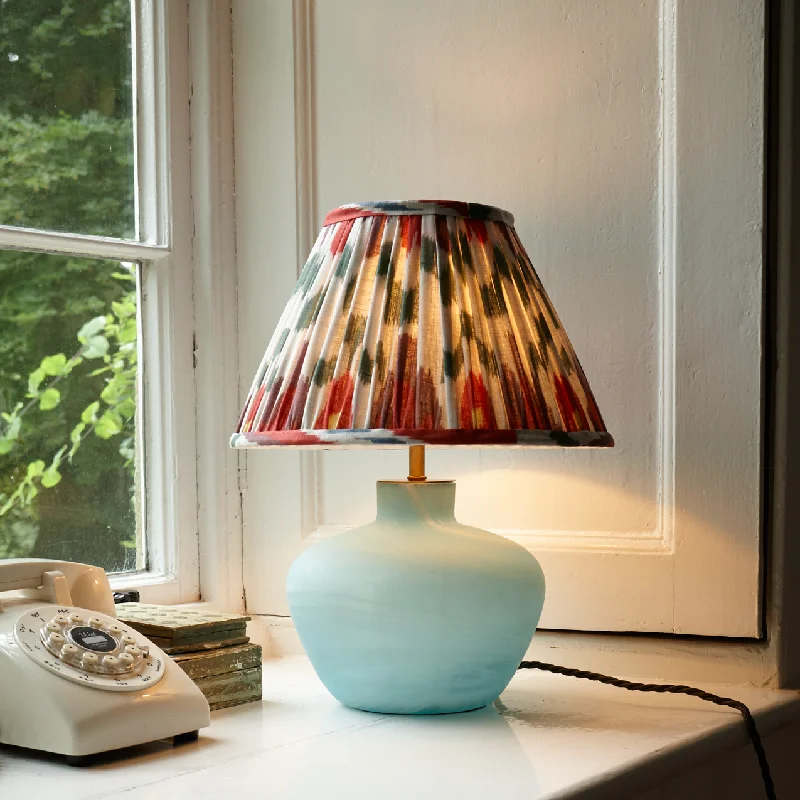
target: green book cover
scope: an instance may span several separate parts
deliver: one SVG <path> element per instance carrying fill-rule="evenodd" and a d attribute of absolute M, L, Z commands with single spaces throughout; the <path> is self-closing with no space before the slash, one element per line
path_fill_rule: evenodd
<path fill-rule="evenodd" d="M 261 667 L 262 657 L 262 648 L 256 644 L 246 644 L 238 646 L 228 647 L 208 651 L 173 655 L 173 659 L 190 678 L 195 681 L 205 678 Z"/>
<path fill-rule="evenodd" d="M 244 635 L 237 635 L 238 631 L 219 631 L 215 633 L 204 634 L 197 637 L 181 639 L 177 641 L 153 636 L 149 637 L 152 642 L 166 653 L 171 655 L 187 653 L 193 653 L 246 644 L 250 639 Z"/>
<path fill-rule="evenodd" d="M 181 607 L 138 603 L 121 603 L 116 606 L 117 618 L 151 639 L 171 640 L 175 645 L 186 643 L 238 638 L 245 636 L 246 624 L 250 617 Z"/>
<path fill-rule="evenodd" d="M 262 700 L 262 670 L 260 665 L 257 667 L 224 674 L 211 676 L 198 679 L 194 681 L 206 698 L 212 711 L 245 703 Z"/>

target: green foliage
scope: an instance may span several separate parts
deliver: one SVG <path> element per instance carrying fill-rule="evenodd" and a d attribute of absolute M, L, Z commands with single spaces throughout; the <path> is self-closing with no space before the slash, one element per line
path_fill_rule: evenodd
<path fill-rule="evenodd" d="M 39 411 L 51 411 L 59 405 L 62 393 L 54 386 L 85 361 L 102 359 L 104 365 L 91 371 L 90 377 L 104 376 L 105 382 L 98 400 L 93 401 L 83 409 L 80 418 L 69 433 L 70 446 L 65 444 L 56 451 L 48 465 L 40 459 L 29 462 L 24 476 L 10 496 L 0 495 L 0 518 L 15 508 L 30 505 L 38 495 L 41 488 L 54 488 L 61 480 L 60 466 L 65 453 L 70 464 L 85 438 L 92 432 L 101 439 L 107 440 L 121 433 L 134 423 L 137 370 L 135 277 L 130 274 L 124 278 L 134 284 L 120 301 L 111 302 L 112 312 L 105 316 L 98 316 L 83 325 L 76 335 L 81 347 L 69 359 L 62 353 L 44 357 L 39 365 L 28 377 L 27 404 L 18 402 L 11 411 L 3 414 L 4 426 L 0 426 L 0 453 L 9 454 L 19 443 L 25 415 L 38 405 Z M 120 454 L 129 471 L 135 467 L 127 438 L 121 446 Z"/>
<path fill-rule="evenodd" d="M 135 272 L 115 262 L 23 252 L 0 251 L 0 557 L 32 555 L 90 561 L 118 571 L 136 562 L 129 546 L 137 531 L 133 506 L 137 335 Z M 123 0 L 3 0 L 0 9 L 0 224 L 128 237 L 134 232 L 132 103 L 131 99 L 130 2 Z"/>
<path fill-rule="evenodd" d="M 95 111 L 87 111 L 74 119 L 65 115 L 35 119 L 29 116 L 18 117 L 0 110 L 0 220 L 3 224 L 43 226 L 44 221 L 49 228 L 107 235 L 130 236 L 133 232 L 132 208 L 120 209 L 120 198 L 109 192 L 106 184 L 111 179 L 118 183 L 132 181 L 132 145 L 130 119 L 107 119 Z M 99 185 L 104 186 L 100 192 L 95 187 Z M 130 195 L 130 189 L 126 187 L 125 195 Z"/>

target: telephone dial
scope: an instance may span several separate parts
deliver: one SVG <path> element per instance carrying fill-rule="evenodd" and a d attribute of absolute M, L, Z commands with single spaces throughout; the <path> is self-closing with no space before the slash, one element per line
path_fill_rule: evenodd
<path fill-rule="evenodd" d="M 175 663 L 144 636 L 116 619 L 113 596 L 104 570 L 89 565 L 33 559 L 0 561 L 0 743 L 66 755 L 69 764 L 80 764 L 93 754 L 170 737 L 178 741 L 195 739 L 200 728 L 210 725 L 209 705 L 200 691 Z"/>

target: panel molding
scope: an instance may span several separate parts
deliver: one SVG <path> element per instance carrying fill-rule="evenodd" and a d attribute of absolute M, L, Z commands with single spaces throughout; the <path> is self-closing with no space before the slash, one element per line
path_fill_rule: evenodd
<path fill-rule="evenodd" d="M 314 40 L 314 0 L 292 0 L 292 25 L 294 80 L 294 131 L 295 137 L 296 231 L 297 276 L 316 239 L 318 209 L 317 196 Z M 321 453 L 315 451 L 301 451 L 299 460 L 301 492 L 301 534 L 303 538 L 315 531 L 320 523 L 320 502 L 323 473 Z"/>
<path fill-rule="evenodd" d="M 674 492 L 676 291 L 677 269 L 676 245 L 677 185 L 676 119 L 677 115 L 676 46 L 676 0 L 659 0 L 659 66 L 661 93 L 658 220 L 657 224 L 659 252 L 658 280 L 659 316 L 658 354 L 659 387 L 656 503 L 658 508 L 655 530 L 637 531 L 572 531 L 533 529 L 489 529 L 530 549 L 569 552 L 618 552 L 622 554 L 663 555 L 672 551 L 674 536 Z M 315 0 L 292 0 L 292 21 L 294 70 L 294 111 L 298 274 L 306 254 L 310 252 L 318 231 L 314 14 Z M 301 451 L 300 456 L 300 475 L 302 504 L 300 537 L 305 544 L 344 531 L 353 526 L 325 523 L 321 507 L 324 472 L 323 454 L 318 451 Z"/>
<path fill-rule="evenodd" d="M 675 495 L 676 375 L 676 287 L 678 271 L 677 258 L 677 48 L 676 0 L 661 0 L 659 11 L 659 66 L 661 82 L 661 100 L 659 178 L 659 259 L 660 263 L 659 298 L 659 443 L 657 505 L 657 535 L 666 548 L 672 550 L 674 543 Z"/>
<path fill-rule="evenodd" d="M 647 532 L 643 533 L 614 531 L 589 531 L 577 533 L 568 531 L 546 530 L 528 530 L 497 528 L 491 528 L 492 532 L 496 533 L 537 551 L 555 551 L 576 550 L 593 553 L 604 552 L 616 552 L 628 554 L 655 554 L 662 555 L 671 553 L 671 549 L 660 539 Z M 303 535 L 303 540 L 308 543 L 339 534 L 352 528 L 352 525 L 320 523 L 309 533 Z"/>

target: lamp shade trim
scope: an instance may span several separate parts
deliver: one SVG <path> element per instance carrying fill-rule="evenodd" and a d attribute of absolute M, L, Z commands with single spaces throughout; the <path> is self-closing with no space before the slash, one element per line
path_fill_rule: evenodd
<path fill-rule="evenodd" d="M 512 214 L 499 208 L 482 204 L 457 201 L 435 200 L 419 200 L 417 201 L 388 201 L 366 202 L 342 206 L 328 213 L 323 223 L 323 227 L 362 217 L 382 215 L 395 216 L 416 215 L 455 216 L 470 219 L 502 222 L 513 228 L 514 218 Z"/>
<path fill-rule="evenodd" d="M 237 447 L 438 444 L 446 445 L 605 446 L 613 445 L 576 354 L 505 211 L 475 204 L 422 201 L 414 203 L 371 203 L 336 210 L 358 215 L 337 219 L 323 226 L 255 376 L 231 444 Z"/>
<path fill-rule="evenodd" d="M 614 440 L 610 433 L 584 431 L 574 432 L 527 430 L 429 430 L 425 429 L 407 430 L 357 429 L 337 430 L 310 430 L 268 431 L 257 433 L 235 433 L 231 439 L 231 446 L 237 448 L 261 448 L 287 446 L 327 449 L 333 446 L 362 447 L 375 446 L 387 448 L 423 445 L 430 447 L 464 445 L 476 447 L 521 447 L 525 446 L 554 447 L 614 447 Z"/>

